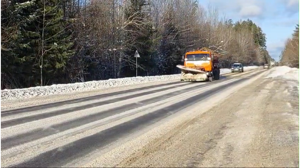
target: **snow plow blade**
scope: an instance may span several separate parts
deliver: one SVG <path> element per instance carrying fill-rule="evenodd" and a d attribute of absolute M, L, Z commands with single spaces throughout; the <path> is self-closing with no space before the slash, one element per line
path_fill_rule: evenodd
<path fill-rule="evenodd" d="M 181 80 L 182 81 L 192 81 L 190 82 L 195 81 L 206 81 L 208 80 L 208 76 L 206 74 L 202 73 L 193 74 L 191 73 L 183 73 L 182 71 Z"/>
<path fill-rule="evenodd" d="M 187 67 L 181 65 L 177 65 L 178 68 L 181 69 L 181 81 L 204 81 L 208 80 L 208 77 L 207 72 L 206 72 L 199 70 L 191 68 L 187 68 Z"/>
<path fill-rule="evenodd" d="M 191 68 L 188 68 L 182 65 L 177 65 L 177 69 L 178 68 L 186 72 L 198 73 L 202 73 L 205 74 L 206 72 L 199 70 Z"/>

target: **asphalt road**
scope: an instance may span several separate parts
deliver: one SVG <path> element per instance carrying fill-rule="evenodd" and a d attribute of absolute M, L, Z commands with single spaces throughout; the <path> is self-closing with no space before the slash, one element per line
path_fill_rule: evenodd
<path fill-rule="evenodd" d="M 242 87 L 264 73 L 266 70 L 256 70 L 237 74 L 230 74 L 223 76 L 220 80 L 211 82 L 181 82 L 175 81 L 129 89 L 117 91 L 64 101 L 22 108 L 4 111 L 1 112 L 1 145 L 2 157 L 1 162 L 4 167 L 10 166 L 17 167 L 45 167 L 74 166 L 79 167 L 84 165 L 91 166 L 114 166 L 118 164 L 122 166 L 131 166 L 126 160 L 133 156 L 134 150 L 127 150 L 128 154 L 121 152 L 120 163 L 111 163 L 110 160 L 116 156 L 114 151 L 121 146 L 126 144 L 130 144 L 138 148 L 142 148 L 144 144 L 137 144 L 131 140 L 150 134 L 149 131 L 156 129 L 165 131 L 168 129 L 161 128 L 164 123 L 177 120 L 184 121 L 179 115 L 186 115 L 192 111 L 191 107 L 203 110 L 206 106 L 200 104 L 206 104 L 209 108 L 209 103 L 217 104 L 222 99 L 221 94 L 225 97 L 235 92 Z M 104 155 L 109 158 L 103 160 Z M 144 159 L 143 165 L 147 159 Z M 151 138 L 146 138 L 150 141 Z"/>
<path fill-rule="evenodd" d="M 240 89 L 212 108 L 203 113 L 198 116 L 184 122 L 176 126 L 176 131 L 171 131 L 150 142 L 139 150 L 121 160 L 117 165 L 119 167 L 299 167 L 299 100 L 298 81 L 292 80 L 260 78 L 247 86 Z M 102 160 L 87 165 L 94 166 L 101 165 Z"/>

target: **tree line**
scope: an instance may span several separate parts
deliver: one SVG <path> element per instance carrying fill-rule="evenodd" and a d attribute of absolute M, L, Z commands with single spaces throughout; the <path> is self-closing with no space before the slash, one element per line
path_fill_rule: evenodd
<path fill-rule="evenodd" d="M 286 41 L 285 46 L 281 54 L 280 64 L 292 67 L 299 67 L 299 25 L 297 24 L 293 34 L 292 33 L 292 38 L 290 38 Z"/>
<path fill-rule="evenodd" d="M 136 61 L 134 57 L 135 50 L 139 51 L 138 66 L 139 76 L 172 74 L 180 72 L 175 65 L 184 63 L 182 57 L 186 51 L 204 47 L 208 47 L 224 55 L 220 59 L 222 67 L 229 67 L 232 62 L 241 62 L 247 65 L 268 63 L 270 56 L 266 48 L 266 38 L 261 28 L 249 19 L 234 22 L 219 15 L 217 10 L 212 7 L 205 8 L 196 0 L 82 0 L 1 0 L 1 12 L 2 16 L 1 37 L 2 67 L 1 72 L 2 88 L 19 88 L 62 83 L 68 83 L 135 76 Z"/>

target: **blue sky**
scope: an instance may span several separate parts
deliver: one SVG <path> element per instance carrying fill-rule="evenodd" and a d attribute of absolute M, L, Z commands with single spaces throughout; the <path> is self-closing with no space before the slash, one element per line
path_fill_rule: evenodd
<path fill-rule="evenodd" d="M 234 21 L 250 19 L 256 23 L 257 25 L 261 27 L 267 38 L 267 49 L 272 58 L 278 61 L 282 50 L 283 50 L 286 40 L 291 37 L 297 23 L 299 23 L 299 0 L 199 0 L 200 5 L 207 9 L 209 5 L 217 9 L 221 17 L 225 17 Z"/>

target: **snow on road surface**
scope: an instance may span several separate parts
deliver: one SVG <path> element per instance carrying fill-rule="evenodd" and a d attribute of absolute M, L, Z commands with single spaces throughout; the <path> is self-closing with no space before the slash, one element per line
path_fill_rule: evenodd
<path fill-rule="evenodd" d="M 275 67 L 271 69 L 269 74 L 265 77 L 268 78 L 275 78 L 280 79 L 295 80 L 299 81 L 299 69 L 297 68 L 292 68 L 285 66 L 281 66 L 279 67 Z"/>
<path fill-rule="evenodd" d="M 286 80 L 282 78 L 265 78 L 275 72 L 271 70 L 261 68 L 257 70 L 240 73 L 228 74 L 220 80 L 211 83 L 205 82 L 195 83 L 172 81 L 137 85 L 116 91 L 115 89 L 106 89 L 107 93 L 100 91 L 96 95 L 67 101 L 6 111 L 2 111 L 1 117 L 1 150 L 2 166 L 6 166 L 73 167 L 164 167 L 259 167 L 268 166 L 295 167 L 299 165 L 298 155 L 298 114 L 299 106 L 298 89 L 288 84 L 292 82 L 296 84 L 295 80 Z"/>
<path fill-rule="evenodd" d="M 231 69 L 229 68 L 221 68 L 220 70 L 220 74 L 224 74 L 231 73 Z M 258 66 L 244 66 L 244 71 L 247 71 L 259 68 Z"/>
<path fill-rule="evenodd" d="M 1 150 L 2 166 L 37 166 L 42 167 L 53 166 L 58 167 L 62 166 L 73 167 L 71 166 L 81 167 L 80 164 L 87 164 L 95 160 L 99 161 L 97 157 L 113 150 L 113 154 L 107 158 L 113 162 L 111 164 L 108 160 L 95 167 L 101 167 L 104 165 L 110 167 L 118 163 L 113 160 L 117 157 L 122 158 L 127 157 L 134 152 L 133 148 L 138 147 L 142 147 L 148 142 L 160 137 L 167 131 L 173 132 L 179 123 L 186 121 L 188 118 L 197 116 L 197 106 L 201 105 L 203 110 L 207 109 L 239 88 L 246 85 L 260 76 L 262 76 L 263 70 L 259 70 L 242 73 L 233 74 L 214 82 L 210 83 L 205 82 L 195 83 L 175 81 L 140 87 L 136 86 L 132 88 L 119 91 L 114 91 L 104 94 L 100 94 L 79 99 L 18 109 L 2 111 L 1 118 Z M 145 138 L 137 143 L 133 140 L 141 135 Z M 156 133 L 150 132 L 154 127 Z M 122 150 L 129 152 L 127 156 Z M 119 148 L 125 144 L 126 148 Z M 213 101 L 208 101 L 212 98 Z M 181 114 L 184 114 L 183 119 Z M 169 120 L 172 124 L 168 123 Z"/>
<path fill-rule="evenodd" d="M 28 88 L 18 89 L 6 89 L 1 91 L 1 101 L 12 100 L 32 98 L 36 97 L 53 95 L 66 94 L 70 94 L 78 92 L 91 91 L 99 89 L 104 89 L 109 88 L 126 86 L 143 84 L 151 82 L 170 81 L 180 80 L 180 74 L 176 74 L 174 75 L 166 75 L 154 76 L 134 77 L 122 78 L 105 80 L 93 81 L 77 83 L 67 84 L 60 84 L 48 86 L 44 86 L 40 87 L 40 86 Z M 231 69 L 221 69 L 221 74 L 231 73 Z M 246 71 L 258 68 L 257 66 L 252 66 L 248 67 L 244 67 L 245 71 Z"/>
<path fill-rule="evenodd" d="M 208 110 L 188 123 L 181 125 L 177 127 L 176 133 L 164 135 L 160 139 L 156 139 L 143 149 L 122 161 L 118 166 L 123 167 L 229 167 L 299 167 L 299 106 L 299 90 L 294 86 L 298 86 L 298 69 L 285 67 L 276 67 L 273 69 L 267 70 L 263 77 L 256 80 L 247 86 L 240 89 L 238 87 L 236 92 L 217 104 L 216 106 Z M 203 106 L 199 106 L 198 112 L 205 111 Z M 101 162 L 96 162 L 93 166 L 101 165 Z M 220 93 L 219 97 L 224 96 L 224 93 Z M 206 102 L 217 100 L 211 99 Z"/>

